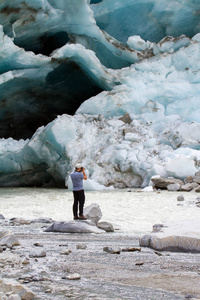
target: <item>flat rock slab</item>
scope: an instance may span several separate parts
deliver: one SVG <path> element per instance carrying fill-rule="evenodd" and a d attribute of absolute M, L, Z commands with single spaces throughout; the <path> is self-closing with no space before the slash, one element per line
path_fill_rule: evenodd
<path fill-rule="evenodd" d="M 81 221 L 79 220 L 71 220 L 73 221 L 65 222 L 55 222 L 49 227 L 44 231 L 47 232 L 54 232 L 73 233 L 105 233 L 105 231 L 101 229 L 100 229 L 90 220 Z"/>
<path fill-rule="evenodd" d="M 160 228 L 160 230 L 144 236 L 140 240 L 140 246 L 153 248 L 153 249 L 161 251 L 166 250 L 164 251 L 195 252 L 200 253 L 200 220 L 189 220 L 185 221 L 180 221 L 175 223 L 171 223 L 167 224 Z"/>

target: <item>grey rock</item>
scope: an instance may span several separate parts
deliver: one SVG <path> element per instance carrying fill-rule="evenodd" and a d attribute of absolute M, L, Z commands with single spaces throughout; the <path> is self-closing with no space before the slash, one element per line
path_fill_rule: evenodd
<path fill-rule="evenodd" d="M 195 192 L 200 193 L 200 185 L 199 187 L 195 189 Z"/>
<path fill-rule="evenodd" d="M 104 231 L 98 228 L 97 227 L 91 220 L 81 221 L 80 220 L 78 221 L 72 220 L 74 221 L 64 222 L 56 222 L 46 229 L 45 232 L 54 232 L 73 233 L 102 233 L 106 231 Z"/>
<path fill-rule="evenodd" d="M 193 181 L 199 184 L 200 184 L 200 172 L 196 172 L 198 173 L 195 173 L 195 175 L 193 179 Z"/>
<path fill-rule="evenodd" d="M 179 184 L 181 186 L 184 184 L 182 180 L 173 178 L 174 177 L 167 177 L 169 178 L 161 177 L 154 177 L 156 178 L 151 178 L 151 180 L 155 186 L 155 188 L 160 189 L 167 189 L 167 186 L 171 184 Z"/>
<path fill-rule="evenodd" d="M 120 254 L 121 252 L 121 248 L 115 248 L 109 247 L 105 247 L 104 246 L 103 251 L 111 254 Z"/>
<path fill-rule="evenodd" d="M 34 258 L 39 258 L 46 257 L 46 251 L 44 250 L 40 250 L 42 251 L 34 251 L 30 252 L 29 257 Z"/>
<path fill-rule="evenodd" d="M 184 201 L 185 199 L 183 195 L 179 195 L 177 198 L 177 201 Z"/>
<path fill-rule="evenodd" d="M 5 247 L 11 246 L 11 247 L 15 246 L 20 245 L 19 241 L 18 240 L 13 233 L 6 231 L 1 231 L 0 234 L 0 245 L 3 246 L 7 246 Z"/>
<path fill-rule="evenodd" d="M 87 249 L 87 245 L 85 244 L 77 244 L 76 247 L 78 249 Z"/>
<path fill-rule="evenodd" d="M 98 204 L 94 203 L 89 206 L 87 206 L 84 210 L 84 216 L 89 219 L 93 221 L 96 225 L 98 222 L 102 217 L 102 212 Z"/>
<path fill-rule="evenodd" d="M 167 190 L 170 191 L 179 191 L 181 189 L 181 185 L 179 184 L 170 184 L 167 186 Z"/>
<path fill-rule="evenodd" d="M 1 213 L 0 216 L 0 220 L 4 220 L 5 218 Z"/>
<path fill-rule="evenodd" d="M 118 119 L 120 120 L 127 124 L 129 124 L 133 121 L 132 120 L 129 114 L 129 113 L 124 114 L 121 118 Z"/>
<path fill-rule="evenodd" d="M 150 247 L 150 242 L 151 236 L 149 235 L 144 235 L 144 236 L 140 238 L 139 243 L 141 247 Z"/>
<path fill-rule="evenodd" d="M 193 176 L 189 176 L 185 178 L 184 181 L 185 185 L 187 183 L 192 183 L 194 178 Z"/>
<path fill-rule="evenodd" d="M 153 226 L 153 232 L 157 232 L 161 231 L 164 225 L 162 224 L 156 224 L 154 225 Z"/>
<path fill-rule="evenodd" d="M 53 223 L 54 221 L 50 218 L 40 218 L 32 220 L 29 222 L 34 223 L 48 223 L 46 224 L 50 223 Z"/>
<path fill-rule="evenodd" d="M 100 222 L 96 225 L 99 227 L 99 228 L 105 230 L 107 232 L 114 232 L 114 228 L 112 224 L 108 222 L 104 221 Z"/>
<path fill-rule="evenodd" d="M 181 186 L 181 190 L 184 191 L 190 191 L 198 187 L 199 185 L 195 182 L 191 183 L 188 183 Z"/>

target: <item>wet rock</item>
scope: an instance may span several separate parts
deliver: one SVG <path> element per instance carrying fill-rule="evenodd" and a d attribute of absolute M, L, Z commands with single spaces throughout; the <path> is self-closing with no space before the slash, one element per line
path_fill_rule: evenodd
<path fill-rule="evenodd" d="M 179 191 L 181 189 L 181 185 L 179 184 L 170 184 L 167 186 L 167 190 L 170 191 Z"/>
<path fill-rule="evenodd" d="M 197 183 L 193 182 L 194 183 L 188 183 L 181 186 L 181 191 L 190 191 L 198 187 L 199 185 Z"/>
<path fill-rule="evenodd" d="M 102 212 L 98 204 L 94 203 L 89 206 L 88 206 L 84 209 L 84 213 L 85 217 L 91 220 L 96 224 L 97 224 L 102 217 Z"/>
<path fill-rule="evenodd" d="M 45 232 L 54 232 L 73 233 L 101 233 L 106 232 L 101 229 L 97 228 L 97 227 L 91 220 L 79 221 L 81 220 L 77 221 L 73 220 L 74 221 L 64 222 L 56 222 L 46 229 Z"/>
<path fill-rule="evenodd" d="M 112 224 L 110 222 L 102 221 L 103 222 L 99 222 L 97 225 L 99 228 L 105 230 L 107 232 L 114 232 L 114 228 Z"/>
<path fill-rule="evenodd" d="M 138 251 L 136 252 L 141 252 L 141 248 L 137 247 L 129 247 L 127 248 L 123 248 L 122 251 L 125 252 L 133 252 Z"/>
<path fill-rule="evenodd" d="M 10 247 L 11 245 L 11 247 L 15 246 L 20 245 L 19 241 L 18 240 L 13 233 L 6 231 L 0 231 L 0 245 L 3 246 Z"/>
<path fill-rule="evenodd" d="M 30 252 L 29 257 L 34 258 L 39 258 L 46 257 L 46 251 L 44 250 L 40 251 L 34 251 Z"/>
<path fill-rule="evenodd" d="M 185 199 L 183 195 L 179 195 L 177 198 L 177 201 L 184 201 Z"/>
<path fill-rule="evenodd" d="M 76 247 L 78 249 L 87 249 L 87 245 L 85 244 L 77 244 Z"/>
<path fill-rule="evenodd" d="M 20 299 L 25 300 L 30 300 L 34 298 L 35 296 L 35 295 L 30 289 L 25 286 L 21 285 L 20 283 L 13 279 L 5 279 L 0 278 L 0 290 L 5 294 L 11 292 L 20 296 Z"/>
<path fill-rule="evenodd" d="M 179 184 L 181 186 L 184 184 L 182 180 L 173 178 L 174 177 L 167 177 L 169 178 L 161 177 L 152 177 L 151 180 L 153 183 L 155 187 L 155 188 L 160 189 L 167 189 L 167 186 L 171 184 Z"/>

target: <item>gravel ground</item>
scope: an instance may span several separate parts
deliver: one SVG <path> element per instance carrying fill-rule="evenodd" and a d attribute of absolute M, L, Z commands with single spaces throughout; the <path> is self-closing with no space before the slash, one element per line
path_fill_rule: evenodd
<path fill-rule="evenodd" d="M 128 252 L 122 251 L 118 254 L 113 254 L 103 251 L 104 247 L 112 247 L 114 250 L 119 248 L 123 249 L 131 247 L 139 247 L 139 238 L 135 236 L 125 236 L 118 233 L 97 234 L 63 234 L 47 233 L 43 232 L 42 224 L 33 224 L 24 226 L 6 226 L 2 229 L 13 231 L 20 242 L 20 245 L 11 249 L 7 249 L 0 254 L 1 277 L 6 278 L 14 278 L 31 289 L 36 295 L 35 299 L 92 299 L 96 300 L 113 299 L 149 299 L 154 300 L 167 299 L 171 300 L 176 299 L 200 299 L 200 254 L 163 252 L 157 252 L 152 249 L 146 248 L 141 248 L 141 251 Z M 29 257 L 32 252 L 40 253 L 43 249 L 47 255 L 43 257 Z M 27 263 L 23 264 L 16 260 L 18 256 L 22 262 L 26 257 Z M 4 260 L 5 255 L 13 256 L 10 259 Z M 72 280 L 73 276 L 78 279 Z"/>

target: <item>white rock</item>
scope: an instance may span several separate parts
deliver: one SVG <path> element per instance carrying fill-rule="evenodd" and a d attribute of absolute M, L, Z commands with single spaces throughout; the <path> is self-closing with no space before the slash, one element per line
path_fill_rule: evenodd
<path fill-rule="evenodd" d="M 66 279 L 71 280 L 80 280 L 81 278 L 80 274 L 76 273 L 72 274 L 71 274 L 67 276 L 66 275 Z"/>
<path fill-rule="evenodd" d="M 86 217 L 91 220 L 96 224 L 98 223 L 98 222 L 102 217 L 102 212 L 99 205 L 95 203 L 94 203 L 89 206 L 85 207 L 84 212 L 85 217 Z"/>

